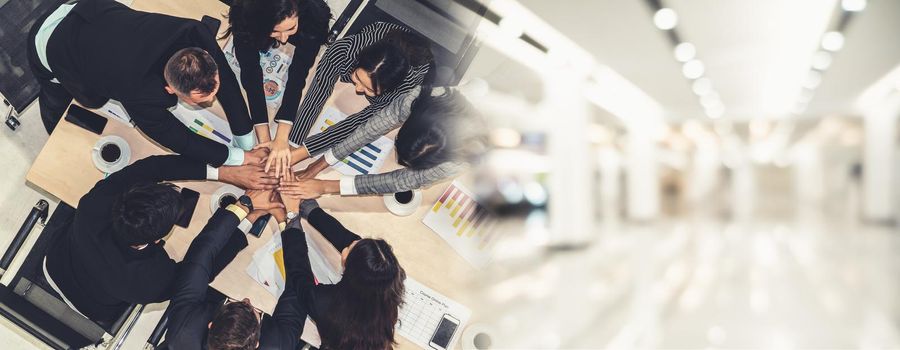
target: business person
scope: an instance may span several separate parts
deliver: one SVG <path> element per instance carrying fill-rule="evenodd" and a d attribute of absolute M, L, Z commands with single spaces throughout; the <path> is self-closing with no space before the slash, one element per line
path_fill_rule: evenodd
<path fill-rule="evenodd" d="M 51 286 L 68 305 L 88 318 L 100 322 L 111 322 L 128 305 L 134 303 L 153 303 L 168 300 L 172 295 L 176 264 L 164 250 L 162 238 L 170 233 L 182 209 L 181 198 L 177 186 L 162 181 L 205 180 L 210 174 L 206 165 L 184 156 L 169 155 L 144 158 L 100 181 L 80 199 L 72 222 L 64 233 L 57 237 L 48 250 L 44 260 L 44 274 Z M 231 177 L 235 167 L 222 167 L 218 176 Z"/>
<path fill-rule="evenodd" d="M 398 25 L 382 22 L 377 22 L 363 28 L 359 33 L 338 40 L 331 45 L 320 60 L 310 86 L 294 119 L 279 119 L 275 140 L 261 144 L 257 147 L 268 147 L 272 151 L 266 165 L 266 171 L 275 168 L 275 175 L 287 177 L 291 166 L 311 153 L 316 153 L 326 145 L 342 140 L 351 132 L 364 123 L 376 112 L 415 87 L 432 80 L 429 73 L 433 64 L 433 58 L 428 41 Z M 353 84 L 357 94 L 365 96 L 369 105 L 320 133 L 307 138 L 308 133 L 321 112 L 326 101 L 331 95 L 338 80 Z"/>
<path fill-rule="evenodd" d="M 318 152 L 324 155 L 298 174 L 296 182 L 282 182 L 278 192 L 310 199 L 326 194 L 354 195 L 394 193 L 422 188 L 458 174 L 477 161 L 487 150 L 486 126 L 481 116 L 462 94 L 454 90 L 439 88 L 420 96 L 420 92 L 428 89 L 416 88 L 377 113 L 365 124 L 354 131 L 347 138 L 328 149 L 323 149 Z M 387 173 L 350 176 L 343 175 L 340 180 L 325 180 L 313 179 L 317 174 L 329 166 L 334 165 L 366 145 L 397 127 L 401 127 L 395 140 L 395 147 L 398 163 L 405 167 Z"/>
<path fill-rule="evenodd" d="M 210 222 L 192 243 L 182 262 L 170 307 L 172 312 L 168 323 L 165 344 L 170 349 L 244 350 L 249 349 L 297 349 L 306 315 L 302 308 L 298 284 L 311 277 L 304 234 L 298 231 L 299 220 L 295 220 L 290 224 L 293 228 L 282 232 L 286 277 L 285 289 L 278 301 L 271 317 L 263 317 L 263 313 L 252 305 L 249 299 L 238 300 L 226 300 L 224 304 L 215 304 L 207 299 L 207 287 L 216 275 L 215 266 L 228 242 L 230 233 L 251 209 L 239 203 L 216 212 Z M 264 207 L 278 219 L 284 229 L 285 210 L 276 203 L 253 203 L 255 208 Z"/>
<path fill-rule="evenodd" d="M 73 98 L 86 107 L 98 108 L 111 99 L 120 101 L 137 126 L 150 138 L 173 151 L 202 161 L 214 166 L 252 164 L 262 161 L 263 155 L 213 141 L 191 131 L 169 111 L 179 101 L 195 107 L 209 107 L 218 96 L 234 135 L 245 135 L 251 132 L 251 121 L 236 79 L 215 39 L 215 34 L 205 25 L 195 20 L 133 10 L 113 0 L 74 0 L 60 6 L 37 21 L 31 30 L 28 48 L 30 65 L 40 85 L 39 102 L 42 120 L 50 134 Z"/>
<path fill-rule="evenodd" d="M 288 71 L 288 77 L 280 105 L 275 119 L 291 120 L 297 111 L 307 76 L 320 48 L 325 42 L 328 32 L 328 22 L 331 16 L 329 6 L 323 0 L 234 0 L 231 5 L 228 14 L 229 27 L 224 36 L 233 36 L 234 52 L 240 66 L 240 80 L 246 93 L 256 136 L 261 143 L 271 141 L 268 113 L 263 86 L 263 73 L 260 63 L 260 56 L 272 49 L 290 43 L 295 47 Z M 238 138 L 242 144 L 253 146 L 252 135 L 248 134 Z"/>
<path fill-rule="evenodd" d="M 316 201 L 309 200 L 297 205 L 298 197 L 281 195 L 287 210 L 299 207 L 299 217 L 303 217 L 331 243 L 340 254 L 343 270 L 341 280 L 335 285 L 315 284 L 305 249 L 302 255 L 304 272 L 297 286 L 301 297 L 301 311 L 307 313 L 315 323 L 322 342 L 320 349 L 391 349 L 395 343 L 395 328 L 399 315 L 399 307 L 403 303 L 405 272 L 389 244 L 381 239 L 363 238 L 345 228 L 341 223 L 321 209 Z M 299 226 L 299 220 L 282 235 L 294 234 L 300 238 L 306 238 Z M 289 212 L 288 217 L 294 216 Z"/>

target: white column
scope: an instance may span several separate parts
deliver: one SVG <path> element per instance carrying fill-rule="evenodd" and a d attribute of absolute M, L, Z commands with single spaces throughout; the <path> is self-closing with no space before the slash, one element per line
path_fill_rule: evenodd
<path fill-rule="evenodd" d="M 588 102 L 579 92 L 576 79 L 565 72 L 556 72 L 545 77 L 545 98 L 542 102 L 543 117 L 551 121 L 548 128 L 547 151 L 550 164 L 549 188 L 550 196 L 548 206 L 551 236 L 548 242 L 552 245 L 567 245 L 583 243 L 589 239 L 593 229 L 595 192 L 593 186 L 594 172 L 596 168 L 588 133 L 590 122 L 590 113 Z"/>
<path fill-rule="evenodd" d="M 620 212 L 621 183 L 620 179 L 621 173 L 621 157 L 618 151 L 611 146 L 607 146 L 598 151 L 598 167 L 600 174 L 600 189 L 599 193 L 602 216 L 604 222 L 613 221 L 617 219 Z"/>
<path fill-rule="evenodd" d="M 626 161 L 627 174 L 626 180 L 627 191 L 626 206 L 628 218 L 632 220 L 641 221 L 653 220 L 658 216 L 660 208 L 660 186 L 657 165 L 657 152 L 652 130 L 643 125 L 633 125 L 628 126 Z"/>
<path fill-rule="evenodd" d="M 825 185 L 825 168 L 823 163 L 821 145 L 815 144 L 804 144 L 798 146 L 794 158 L 794 183 L 798 200 L 802 203 L 807 205 L 820 203 L 825 197 L 826 188 Z"/>
<path fill-rule="evenodd" d="M 895 93 L 877 106 L 868 110 L 864 116 L 863 187 L 862 209 L 864 219 L 873 222 L 883 222 L 887 223 L 895 220 L 895 184 L 896 173 L 895 156 L 897 144 L 897 118 L 900 113 L 900 97 Z"/>

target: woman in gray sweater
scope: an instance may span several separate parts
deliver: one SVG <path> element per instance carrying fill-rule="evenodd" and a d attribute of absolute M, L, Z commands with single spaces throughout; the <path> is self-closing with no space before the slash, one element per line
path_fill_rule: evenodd
<path fill-rule="evenodd" d="M 486 126 L 480 115 L 474 108 L 459 92 L 443 88 L 433 90 L 417 87 L 381 110 L 344 140 L 318 153 L 325 154 L 304 170 L 296 174 L 296 182 L 283 182 L 279 190 L 282 194 L 296 196 L 306 199 L 316 198 L 324 194 L 357 195 L 394 193 L 422 188 L 456 175 L 464 170 L 486 151 L 487 145 L 485 134 Z M 336 164 L 367 144 L 400 126 L 395 142 L 398 162 L 403 168 L 386 173 L 351 176 L 342 176 L 340 180 L 322 180 L 313 178 L 328 166 Z"/>

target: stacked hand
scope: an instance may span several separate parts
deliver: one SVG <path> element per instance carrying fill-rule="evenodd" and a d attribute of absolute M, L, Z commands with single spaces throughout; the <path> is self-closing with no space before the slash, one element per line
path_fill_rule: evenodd
<path fill-rule="evenodd" d="M 284 222 L 285 212 L 283 203 L 281 203 L 277 195 L 271 190 L 248 190 L 244 193 L 251 199 L 254 209 L 247 217 L 247 221 L 254 222 L 260 217 L 266 214 L 271 214 L 280 222 Z"/>
<path fill-rule="evenodd" d="M 295 177 L 287 181 L 282 179 L 277 189 L 283 199 L 286 198 L 294 198 L 298 200 L 309 199 L 315 199 L 320 197 L 324 194 L 329 193 L 327 190 L 327 182 L 323 180 L 304 178 Z"/>
<path fill-rule="evenodd" d="M 275 178 L 286 178 L 290 177 L 292 162 L 291 148 L 287 141 L 276 138 L 275 140 L 258 144 L 253 151 L 265 149 L 269 150 L 268 158 L 265 162 L 265 172 L 274 171 Z"/>
<path fill-rule="evenodd" d="M 311 179 L 316 177 L 320 172 L 324 170 L 329 166 L 324 157 L 321 157 L 309 165 L 306 169 L 300 171 L 294 174 L 295 178 L 304 179 Z"/>

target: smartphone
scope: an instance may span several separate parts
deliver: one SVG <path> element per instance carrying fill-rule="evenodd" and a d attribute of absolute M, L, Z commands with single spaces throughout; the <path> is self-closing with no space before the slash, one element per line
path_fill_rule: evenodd
<path fill-rule="evenodd" d="M 460 323 L 458 319 L 449 314 L 444 314 L 430 341 L 429 345 L 435 349 L 447 349 Z"/>
<path fill-rule="evenodd" d="M 248 233 L 258 238 L 260 237 L 263 231 L 267 225 L 270 218 L 271 218 L 271 214 L 266 214 L 257 219 L 253 225 Z"/>
<path fill-rule="evenodd" d="M 101 135 L 108 121 L 107 118 L 99 115 L 83 108 L 77 105 L 71 104 L 65 117 L 65 120 L 94 133 L 98 135 Z"/>
<path fill-rule="evenodd" d="M 190 225 L 191 220 L 199 199 L 199 193 L 195 191 L 188 188 L 181 188 L 181 195 L 182 209 L 178 219 L 175 225 L 186 228 Z"/>

